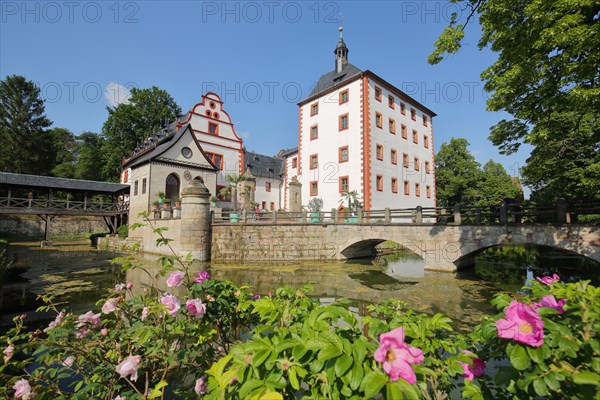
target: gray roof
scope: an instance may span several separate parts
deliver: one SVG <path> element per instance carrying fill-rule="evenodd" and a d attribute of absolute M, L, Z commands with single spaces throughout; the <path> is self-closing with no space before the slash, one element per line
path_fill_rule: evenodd
<path fill-rule="evenodd" d="M 116 193 L 129 190 L 129 185 L 105 182 L 72 179 L 33 175 L 19 174 L 4 172 L 0 172 L 0 185 L 25 187 L 28 188 L 41 188 L 68 191 L 93 192 L 98 193 Z"/>
<path fill-rule="evenodd" d="M 321 77 L 313 89 L 308 98 L 315 96 L 320 93 L 323 92 L 336 85 L 349 80 L 355 77 L 363 72 L 363 71 L 353 65 L 348 63 L 339 74 L 334 70 L 323 75 Z"/>
<path fill-rule="evenodd" d="M 250 169 L 251 173 L 256 177 L 275 178 L 281 178 L 284 173 L 284 160 L 279 158 L 261 155 L 256 153 L 246 151 L 244 156 L 245 170 Z"/>
<path fill-rule="evenodd" d="M 282 159 L 287 157 L 293 154 L 297 154 L 298 152 L 298 147 L 295 147 L 295 148 L 283 150 L 283 149 L 278 153 L 276 157 Z"/>
<path fill-rule="evenodd" d="M 132 168 L 150 161 L 161 158 L 159 156 L 166 152 L 190 127 L 189 123 L 176 130 L 176 123 L 172 123 L 146 140 L 144 146 L 136 148 L 132 156 L 124 161 L 123 166 L 125 168 Z M 206 165 L 194 164 L 172 160 L 173 161 L 178 163 L 191 165 L 212 170 L 217 170 L 213 165 Z"/>

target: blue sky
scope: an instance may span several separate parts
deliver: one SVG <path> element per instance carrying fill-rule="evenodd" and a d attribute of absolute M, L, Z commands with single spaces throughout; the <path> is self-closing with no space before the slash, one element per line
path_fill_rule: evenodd
<path fill-rule="evenodd" d="M 433 121 L 436 151 L 452 137 L 466 137 L 471 144 L 470 149 L 482 164 L 491 159 L 503 163 L 509 174 L 516 175 L 528 156 L 529 148 L 525 147 L 516 155 L 502 157 L 487 139 L 489 127 L 508 115 L 486 112 L 485 95 L 479 74 L 496 59 L 493 52 L 477 50 L 479 31 L 476 25 L 470 26 L 462 51 L 436 66 L 427 65 L 426 58 L 453 11 L 462 12 L 447 1 L 154 1 L 4 1 L 0 3 L 0 75 L 20 74 L 38 83 L 46 100 L 46 113 L 57 127 L 65 127 L 78 134 L 86 130 L 100 132 L 107 115 L 106 106 L 125 92 L 118 86 L 146 88 L 154 85 L 169 92 L 185 112 L 196 104 L 206 90 L 216 90 L 225 101 L 225 107 L 249 150 L 272 155 L 282 148 L 295 147 L 297 142 L 297 102 L 308 94 L 320 75 L 333 69 L 339 17 L 343 15 L 344 37 L 349 49 L 349 61 L 361 69 L 369 69 L 439 114 Z"/>

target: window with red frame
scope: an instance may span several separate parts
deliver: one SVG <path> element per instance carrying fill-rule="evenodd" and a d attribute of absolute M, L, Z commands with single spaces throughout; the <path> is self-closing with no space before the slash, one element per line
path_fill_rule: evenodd
<path fill-rule="evenodd" d="M 380 88 L 379 87 L 375 87 L 375 98 L 377 101 L 381 101 L 382 96 L 382 92 Z"/>
<path fill-rule="evenodd" d="M 340 131 L 345 130 L 349 128 L 349 119 L 348 114 L 344 114 L 344 115 L 339 116 L 339 129 Z"/>
<path fill-rule="evenodd" d="M 379 128 L 382 128 L 382 115 L 380 113 L 376 113 L 376 119 L 375 117 L 376 122 L 376 126 Z"/>
<path fill-rule="evenodd" d="M 404 194 L 406 195 L 410 195 L 410 186 L 409 181 L 404 181 Z"/>
<path fill-rule="evenodd" d="M 401 114 L 405 115 L 406 113 L 406 107 L 404 103 L 400 103 L 400 106 Z"/>
<path fill-rule="evenodd" d="M 223 155 L 209 152 L 205 152 L 207 156 L 212 162 L 219 170 L 223 170 Z"/>
<path fill-rule="evenodd" d="M 396 133 L 395 120 L 391 118 L 389 118 L 389 132 L 393 134 L 395 134 Z"/>
<path fill-rule="evenodd" d="M 425 170 L 427 174 L 430 174 L 430 163 L 429 161 L 425 161 Z"/>
<path fill-rule="evenodd" d="M 411 114 L 411 119 L 414 121 L 416 121 L 416 110 L 411 108 L 410 112 Z"/>
<path fill-rule="evenodd" d="M 343 176 L 339 178 L 339 192 L 341 193 L 350 191 L 349 190 L 349 177 L 347 176 Z"/>
<path fill-rule="evenodd" d="M 310 196 L 317 196 L 318 194 L 318 183 L 317 181 L 313 181 L 311 182 L 310 183 Z"/>
<path fill-rule="evenodd" d="M 338 159 L 338 160 L 340 163 L 347 162 L 348 160 L 348 146 L 344 146 L 339 148 Z"/>
<path fill-rule="evenodd" d="M 414 157 L 414 169 L 415 171 L 419 171 L 420 169 L 420 162 L 418 157 Z"/>
<path fill-rule="evenodd" d="M 319 168 L 318 167 L 318 155 L 311 155 L 310 158 L 310 168 L 311 170 Z"/>
<path fill-rule="evenodd" d="M 310 140 L 314 140 L 318 138 L 318 127 L 319 126 L 315 125 L 311 127 Z"/>
<path fill-rule="evenodd" d="M 293 158 L 292 159 L 292 168 L 297 168 L 297 158 L 295 157 Z"/>
<path fill-rule="evenodd" d="M 407 139 L 407 128 L 403 123 L 401 126 L 401 134 L 403 139 Z"/>
<path fill-rule="evenodd" d="M 393 178 L 395 177 L 391 178 L 391 182 L 392 192 L 394 193 L 398 193 L 398 183 L 397 178 Z"/>
<path fill-rule="evenodd" d="M 395 149 L 391 149 L 391 163 L 395 165 L 397 165 L 398 161 L 397 155 L 397 151 Z"/>
<path fill-rule="evenodd" d="M 403 166 L 404 168 L 408 168 L 409 166 L 409 157 L 407 153 L 403 153 Z"/>
<path fill-rule="evenodd" d="M 393 96 L 391 95 L 389 95 L 388 98 L 388 106 L 392 109 L 396 108 L 395 107 L 395 100 Z"/>
<path fill-rule="evenodd" d="M 377 191 L 383 191 L 383 177 L 380 175 L 376 175 L 376 183 Z"/>
<path fill-rule="evenodd" d="M 430 185 L 426 185 L 426 196 L 427 198 L 431 198 L 431 189 Z"/>
<path fill-rule="evenodd" d="M 339 104 L 343 104 L 348 102 L 349 100 L 349 90 L 347 89 L 339 93 Z"/>
<path fill-rule="evenodd" d="M 273 211 L 275 210 L 275 204 L 274 202 L 270 202 L 270 210 Z"/>
<path fill-rule="evenodd" d="M 412 131 L 413 137 L 413 143 L 418 144 L 418 134 L 416 130 L 414 130 Z"/>
<path fill-rule="evenodd" d="M 318 114 L 318 110 L 319 108 L 318 103 L 315 103 L 311 105 L 311 113 L 310 111 L 311 116 L 317 115 Z"/>
<path fill-rule="evenodd" d="M 429 137 L 426 135 L 423 136 L 424 146 L 425 148 L 429 148 Z"/>
<path fill-rule="evenodd" d="M 422 116 L 423 121 L 423 125 L 426 126 L 428 126 L 428 117 L 425 115 Z"/>
<path fill-rule="evenodd" d="M 415 195 L 418 197 L 420 197 L 420 183 L 415 183 Z"/>
<path fill-rule="evenodd" d="M 267 192 L 271 192 L 272 183 L 270 182 L 266 182 L 265 185 L 265 189 Z"/>
<path fill-rule="evenodd" d="M 217 123 L 208 122 L 208 133 L 215 135 L 217 135 L 218 134 L 219 126 Z"/>
<path fill-rule="evenodd" d="M 383 161 L 383 146 L 381 145 L 376 145 L 376 155 L 377 159 Z"/>

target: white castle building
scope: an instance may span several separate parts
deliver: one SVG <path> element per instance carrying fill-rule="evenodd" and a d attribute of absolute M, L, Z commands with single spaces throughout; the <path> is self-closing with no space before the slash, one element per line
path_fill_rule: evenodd
<path fill-rule="evenodd" d="M 220 195 L 220 190 L 228 185 L 226 176 L 248 175 L 253 187 L 252 199 L 260 209 L 298 211 L 299 205 L 307 205 L 311 198 L 322 198 L 325 210 L 344 209 L 340 202 L 343 192 L 356 191 L 365 210 L 391 208 L 435 207 L 435 180 L 432 119 L 435 113 L 369 70 L 361 70 L 348 62 L 348 50 L 340 30 L 340 37 L 335 50 L 335 70 L 322 75 L 310 95 L 299 103 L 298 148 L 281 151 L 273 157 L 245 151 L 242 139 L 236 134 L 232 120 L 224 109 L 220 96 L 209 92 L 188 112 L 137 147 L 131 155 L 123 160 L 122 182 L 131 184 L 131 215 L 149 209 L 158 192 L 165 192 L 172 202 L 192 178 L 201 175 L 210 193 L 221 198 L 221 207 L 232 208 L 230 199 Z M 301 183 L 300 197 L 289 188 L 292 181 Z"/>

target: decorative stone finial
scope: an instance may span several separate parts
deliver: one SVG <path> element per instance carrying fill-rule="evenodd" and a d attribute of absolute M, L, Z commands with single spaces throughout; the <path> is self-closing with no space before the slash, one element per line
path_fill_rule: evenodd
<path fill-rule="evenodd" d="M 182 190 L 181 194 L 182 196 L 195 195 L 208 195 L 209 191 L 204 184 L 204 181 L 202 177 L 196 177 L 191 181 L 189 185 Z"/>

